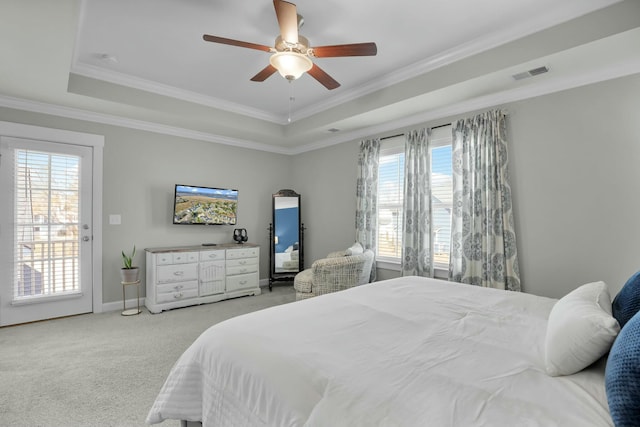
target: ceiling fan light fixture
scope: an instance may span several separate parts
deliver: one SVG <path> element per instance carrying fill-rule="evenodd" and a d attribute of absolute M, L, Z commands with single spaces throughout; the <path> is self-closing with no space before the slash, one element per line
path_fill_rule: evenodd
<path fill-rule="evenodd" d="M 310 70 L 313 66 L 312 61 L 305 55 L 291 51 L 286 51 L 273 54 L 270 58 L 270 64 L 277 69 L 280 74 L 287 80 L 294 80 L 299 78 L 304 73 Z"/>

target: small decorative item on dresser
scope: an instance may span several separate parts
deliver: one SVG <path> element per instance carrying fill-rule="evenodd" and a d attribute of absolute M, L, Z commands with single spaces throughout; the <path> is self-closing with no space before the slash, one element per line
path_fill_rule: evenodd
<path fill-rule="evenodd" d="M 139 268 L 132 265 L 133 259 L 135 255 L 136 249 L 134 244 L 132 252 L 130 256 L 126 255 L 124 251 L 122 251 L 123 264 L 123 268 L 121 268 L 121 282 L 130 283 L 138 281 L 139 277 Z"/>
<path fill-rule="evenodd" d="M 234 233 L 233 238 L 238 244 L 242 244 L 248 240 L 248 237 L 246 229 L 242 228 L 238 228 L 240 229 L 234 229 Z"/>

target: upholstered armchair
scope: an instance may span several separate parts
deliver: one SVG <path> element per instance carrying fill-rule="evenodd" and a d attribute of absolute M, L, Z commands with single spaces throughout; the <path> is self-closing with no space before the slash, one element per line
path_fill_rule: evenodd
<path fill-rule="evenodd" d="M 310 268 L 298 273 L 294 279 L 294 287 L 296 291 L 296 301 L 324 294 L 338 291 L 364 284 L 369 283 L 374 257 L 373 251 L 369 250 L 363 251 L 360 245 L 360 251 L 344 251 L 332 252 L 325 258 L 315 261 Z M 346 254 L 356 252 L 352 255 Z"/>

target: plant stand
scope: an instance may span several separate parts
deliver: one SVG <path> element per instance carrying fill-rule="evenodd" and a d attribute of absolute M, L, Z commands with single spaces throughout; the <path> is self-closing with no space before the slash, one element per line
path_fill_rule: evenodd
<path fill-rule="evenodd" d="M 141 313 L 140 306 L 140 299 L 139 294 L 140 286 L 140 280 L 137 280 L 133 282 L 127 282 L 123 281 L 121 282 L 123 290 L 123 310 L 121 314 L 124 316 L 136 315 Z M 126 309 L 126 294 L 125 290 L 127 286 L 135 286 L 137 293 L 137 308 Z"/>

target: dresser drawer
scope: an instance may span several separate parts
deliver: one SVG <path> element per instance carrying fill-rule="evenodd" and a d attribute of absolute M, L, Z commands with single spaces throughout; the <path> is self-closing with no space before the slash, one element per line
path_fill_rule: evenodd
<path fill-rule="evenodd" d="M 249 288 L 258 288 L 258 273 L 250 273 L 248 274 L 243 274 L 232 276 L 227 276 L 226 281 L 226 291 L 231 292 L 237 290 Z"/>
<path fill-rule="evenodd" d="M 198 274 L 197 264 L 183 264 L 161 265 L 157 267 L 157 283 L 170 283 L 194 280 L 197 280 Z"/>
<path fill-rule="evenodd" d="M 198 252 L 177 252 L 173 253 L 173 263 L 175 264 L 188 263 L 194 263 L 198 261 Z"/>
<path fill-rule="evenodd" d="M 198 297 L 198 291 L 197 286 L 195 289 L 191 289 L 171 292 L 167 293 L 158 294 L 156 299 L 156 303 L 168 303 L 180 300 L 194 298 Z"/>
<path fill-rule="evenodd" d="M 198 261 L 198 252 L 169 252 L 163 253 L 156 254 L 156 261 L 158 265 L 182 264 L 183 263 L 193 263 Z"/>
<path fill-rule="evenodd" d="M 228 249 L 226 252 L 226 260 L 234 259 L 247 258 L 258 257 L 259 253 L 259 248 L 240 248 L 236 249 Z"/>
<path fill-rule="evenodd" d="M 173 254 L 171 253 L 159 253 L 155 255 L 157 265 L 164 265 L 173 264 Z"/>
<path fill-rule="evenodd" d="M 159 284 L 156 288 L 158 294 L 175 292 L 186 291 L 198 288 L 198 281 L 189 281 L 187 282 L 182 282 Z"/>
<path fill-rule="evenodd" d="M 200 256 L 199 260 L 202 261 L 210 261 L 225 260 L 225 251 L 223 250 L 215 250 L 211 251 L 204 251 L 200 252 Z"/>
<path fill-rule="evenodd" d="M 231 275 L 243 274 L 257 272 L 258 270 L 258 258 L 244 258 L 246 259 L 231 260 L 227 260 L 226 267 L 226 273 L 228 276 Z"/>
<path fill-rule="evenodd" d="M 249 265 L 257 266 L 258 264 L 258 258 L 241 258 L 243 259 L 239 259 L 227 260 L 226 263 L 227 268 L 231 267 L 246 266 L 251 266 Z"/>

